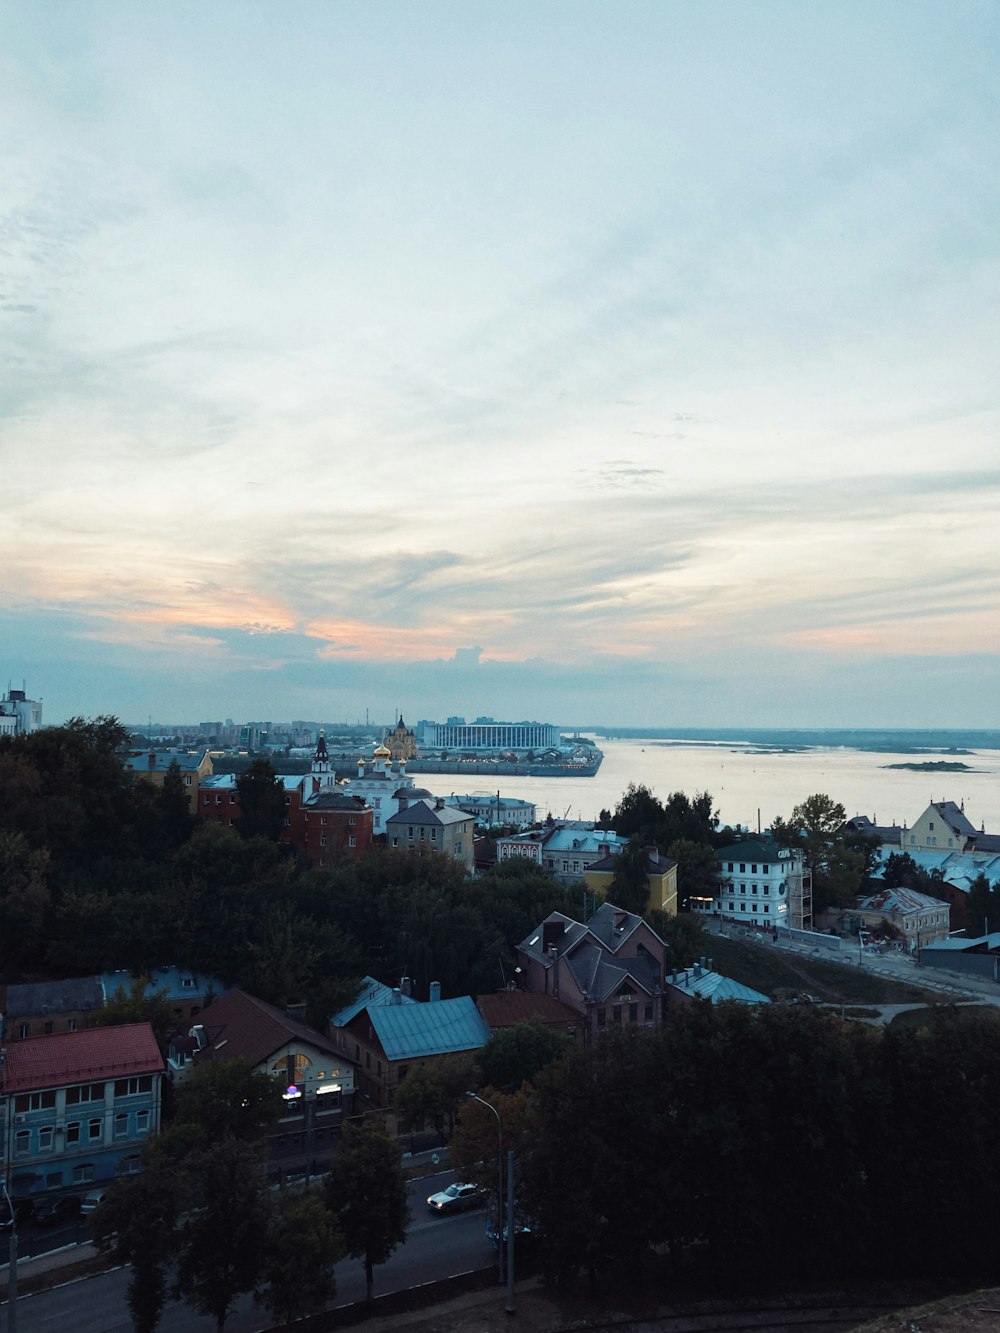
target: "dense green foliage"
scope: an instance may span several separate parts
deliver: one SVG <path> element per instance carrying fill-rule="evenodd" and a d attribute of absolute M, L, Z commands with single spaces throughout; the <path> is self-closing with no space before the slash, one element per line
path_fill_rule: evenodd
<path fill-rule="evenodd" d="M 404 1240 L 409 1219 L 405 1174 L 402 1165 L 401 1149 L 373 1119 L 346 1125 L 340 1150 L 332 1163 L 325 1185 L 326 1205 L 342 1233 L 347 1254 L 362 1261 L 366 1277 L 367 1300 L 372 1300 L 374 1267 L 384 1263 Z"/>
<path fill-rule="evenodd" d="M 772 820 L 772 834 L 779 843 L 802 851 L 806 867 L 812 875 L 814 917 L 829 907 L 847 907 L 853 904 L 866 877 L 872 873 L 878 860 L 879 841 L 875 837 L 859 833 L 846 825 L 844 807 L 824 794 L 814 794 L 796 806 L 787 820 L 779 818 Z"/>
<path fill-rule="evenodd" d="M 647 1245 L 663 1242 L 675 1253 L 693 1245 L 708 1267 L 707 1280 L 748 1278 L 760 1270 L 761 1255 L 779 1254 L 782 1280 L 892 1274 L 934 1276 L 956 1281 L 995 1280 L 1000 1251 L 995 1222 L 1000 1166 L 992 1150 L 994 1110 L 1000 1093 L 1000 1031 L 995 1023 L 960 1023 L 947 1008 L 932 1015 L 929 1028 L 916 1032 L 846 1026 L 810 1008 L 695 1005 L 678 1013 L 661 1032 L 624 1034 L 575 1053 L 540 1078 L 531 1125 L 520 1152 L 521 1194 L 542 1235 L 548 1270 L 564 1280 L 581 1271 L 634 1272 Z"/>
<path fill-rule="evenodd" d="M 365 860 L 313 871 L 273 839 L 281 794 L 267 761 L 258 761 L 240 784 L 247 815 L 243 832 L 190 819 L 179 771 L 171 770 L 160 788 L 131 775 L 122 764 L 123 731 L 114 719 L 101 718 L 0 741 L 0 980 L 125 969 L 138 976 L 169 963 L 190 967 L 280 1005 L 307 998 L 311 1019 L 319 1024 L 356 991 L 360 976 L 413 977 L 418 998 L 424 998 L 430 981 L 440 981 L 444 996 L 499 988 L 513 968 L 513 946 L 552 909 L 579 911 L 579 900 L 529 865 L 508 864 L 472 882 L 453 858 L 375 848 Z"/>

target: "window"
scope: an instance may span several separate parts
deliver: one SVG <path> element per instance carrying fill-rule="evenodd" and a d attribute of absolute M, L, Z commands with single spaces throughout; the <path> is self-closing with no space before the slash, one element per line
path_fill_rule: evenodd
<path fill-rule="evenodd" d="M 597 1027 L 603 1027 L 606 1023 L 606 1012 L 604 1008 L 599 1008 L 597 1011 Z"/>
<path fill-rule="evenodd" d="M 762 887 L 762 892 L 766 897 L 769 893 L 769 887 L 766 883 Z"/>
<path fill-rule="evenodd" d="M 348 825 L 353 826 L 356 824 L 356 817 L 352 815 L 348 817 Z"/>
<path fill-rule="evenodd" d="M 350 834 L 348 839 L 348 843 L 349 847 L 356 847 L 357 843 L 356 837 L 354 834 Z"/>
<path fill-rule="evenodd" d="M 645 1021 L 651 1021 L 654 1016 L 654 1006 L 652 1002 L 646 1002 L 644 1010 L 644 1017 Z"/>
<path fill-rule="evenodd" d="M 66 1129 L 66 1141 L 67 1145 L 77 1144 L 80 1140 L 80 1132 L 81 1126 L 79 1121 L 67 1122 Z"/>
<path fill-rule="evenodd" d="M 746 867 L 746 863 L 740 863 L 739 866 L 740 873 L 745 873 Z"/>
<path fill-rule="evenodd" d="M 129 1126 L 129 1117 L 127 1113 L 117 1113 L 114 1118 L 114 1138 L 127 1137 Z"/>
<path fill-rule="evenodd" d="M 145 1133 L 149 1131 L 150 1126 L 151 1114 L 149 1110 L 140 1110 L 136 1112 L 136 1133 Z"/>
<path fill-rule="evenodd" d="M 928 826 L 929 831 L 933 831 L 935 827 L 934 823 L 933 821 L 929 821 Z"/>
<path fill-rule="evenodd" d="M 762 873 L 766 875 L 770 873 L 768 864 L 762 864 L 761 869 Z"/>
<path fill-rule="evenodd" d="M 756 882 L 751 885 L 751 891 L 753 895 L 756 895 L 758 890 Z"/>
<path fill-rule="evenodd" d="M 115 1098 L 152 1092 L 152 1075 L 115 1080 L 114 1092 Z"/>
<path fill-rule="evenodd" d="M 121 1159 L 118 1168 L 119 1174 L 131 1174 L 138 1173 L 141 1169 L 141 1158 L 137 1155 L 132 1155 Z"/>
<path fill-rule="evenodd" d="M 95 1180 L 95 1169 L 93 1164 L 82 1164 L 74 1167 L 73 1172 L 73 1184 L 79 1184 L 87 1183 Z"/>
<path fill-rule="evenodd" d="M 67 1022 L 67 1031 L 74 1032 L 78 1030 L 78 1022 L 76 1018 L 69 1018 Z"/>
<path fill-rule="evenodd" d="M 30 1025 L 26 1023 L 20 1023 L 18 1030 L 18 1036 L 23 1039 L 28 1037 L 30 1034 Z"/>
<path fill-rule="evenodd" d="M 18 1130 L 15 1135 L 15 1155 L 27 1155 L 30 1150 L 30 1131 L 26 1130 Z"/>
<path fill-rule="evenodd" d="M 621 1025 L 622 1008 L 619 1004 L 612 1007 L 612 1018 L 613 1024 Z"/>
<path fill-rule="evenodd" d="M 52 1150 L 54 1141 L 54 1128 L 50 1126 L 44 1126 L 39 1129 L 39 1152 L 48 1152 Z"/>
<path fill-rule="evenodd" d="M 22 1113 L 44 1109 L 53 1109 L 55 1105 L 55 1099 L 56 1095 L 54 1091 L 46 1091 L 27 1094 L 20 1094 L 15 1097 L 15 1112 Z"/>
<path fill-rule="evenodd" d="M 769 904 L 764 904 L 763 907 L 763 912 L 769 914 Z"/>
<path fill-rule="evenodd" d="M 629 1022 L 634 1023 L 638 1021 L 638 1003 L 631 1003 L 629 1006 Z"/>
<path fill-rule="evenodd" d="M 757 872 L 757 864 L 752 862 L 751 867 L 751 873 L 756 874 Z"/>
<path fill-rule="evenodd" d="M 734 863 L 730 861 L 727 865 L 727 871 L 731 874 L 734 870 Z"/>
<path fill-rule="evenodd" d="M 746 910 L 746 904 L 741 902 L 740 907 L 741 912 L 745 912 Z"/>
<path fill-rule="evenodd" d="M 102 1139 L 103 1134 L 103 1121 L 99 1118 L 94 1118 L 89 1120 L 88 1125 L 88 1136 L 91 1141 Z"/>

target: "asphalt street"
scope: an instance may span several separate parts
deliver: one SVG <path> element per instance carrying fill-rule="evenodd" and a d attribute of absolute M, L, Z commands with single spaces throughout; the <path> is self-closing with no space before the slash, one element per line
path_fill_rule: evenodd
<path fill-rule="evenodd" d="M 431 1216 L 425 1205 L 426 1197 L 451 1182 L 455 1176 L 449 1171 L 409 1183 L 411 1221 L 406 1240 L 385 1265 L 375 1270 L 375 1294 L 411 1289 L 422 1283 L 490 1266 L 495 1260 L 495 1253 L 486 1240 L 484 1211 L 476 1210 L 449 1217 Z M 21 1298 L 18 1303 L 18 1333 L 59 1333 L 68 1328 L 75 1333 L 132 1333 L 125 1297 L 129 1270 L 119 1269 Z M 166 1307 L 160 1327 L 166 1333 L 214 1333 L 214 1320 L 196 1314 L 184 1303 L 172 1303 Z M 337 1293 L 334 1305 L 353 1303 L 365 1297 L 365 1280 L 361 1262 L 347 1259 L 336 1267 Z M 247 1296 L 238 1302 L 226 1325 L 227 1333 L 247 1333 L 269 1327 L 272 1322 L 266 1312 L 257 1309 Z"/>

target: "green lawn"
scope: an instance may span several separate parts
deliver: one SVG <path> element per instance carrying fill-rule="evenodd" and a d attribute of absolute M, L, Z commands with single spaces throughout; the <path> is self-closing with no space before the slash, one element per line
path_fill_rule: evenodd
<path fill-rule="evenodd" d="M 791 955 L 769 945 L 748 945 L 737 940 L 705 935 L 704 951 L 713 958 L 716 971 L 773 998 L 778 991 L 807 992 L 825 1003 L 884 1004 L 923 1002 L 940 1003 L 942 996 L 909 983 L 897 982 L 875 975 L 855 963 L 841 964 L 803 955 Z"/>
<path fill-rule="evenodd" d="M 988 1005 L 960 1005 L 953 1010 L 959 1022 L 974 1025 L 981 1025 L 984 1020 L 1000 1024 L 1000 1008 Z M 891 1024 L 895 1028 L 909 1028 L 918 1029 L 927 1025 L 934 1009 L 925 1009 L 911 1010 L 896 1015 Z"/>

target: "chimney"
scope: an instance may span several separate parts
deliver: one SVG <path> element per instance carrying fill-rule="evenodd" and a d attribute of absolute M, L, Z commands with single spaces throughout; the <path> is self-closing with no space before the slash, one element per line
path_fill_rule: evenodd
<path fill-rule="evenodd" d="M 286 1016 L 293 1021 L 298 1022 L 305 1022 L 306 1016 L 306 1006 L 305 1002 L 293 1002 L 286 1005 Z"/>
<path fill-rule="evenodd" d="M 200 1024 L 192 1025 L 189 1035 L 195 1039 L 199 1049 L 203 1049 L 206 1045 L 206 1037 L 204 1025 Z"/>
<path fill-rule="evenodd" d="M 412 981 L 409 977 L 405 976 L 401 978 L 400 989 L 403 995 L 408 998 L 412 998 Z"/>
<path fill-rule="evenodd" d="M 429 1002 L 435 1002 L 440 1001 L 441 997 L 441 983 L 438 981 L 434 981 L 430 983 L 429 992 Z"/>
<path fill-rule="evenodd" d="M 443 810 L 445 805 L 443 798 L 440 797 L 436 798 L 435 807 L 436 810 Z"/>
<path fill-rule="evenodd" d="M 397 987 L 393 989 L 391 1003 L 393 1005 L 401 1005 L 402 992 L 401 988 Z"/>

